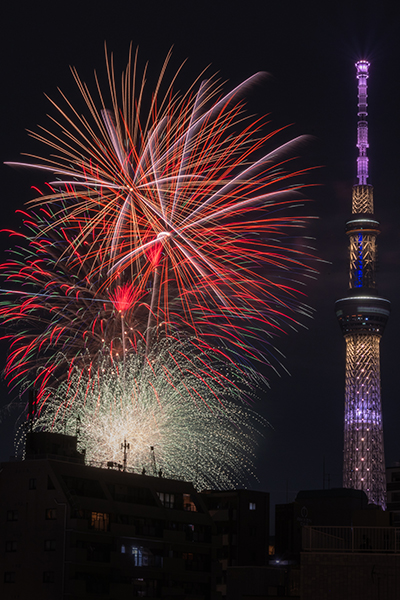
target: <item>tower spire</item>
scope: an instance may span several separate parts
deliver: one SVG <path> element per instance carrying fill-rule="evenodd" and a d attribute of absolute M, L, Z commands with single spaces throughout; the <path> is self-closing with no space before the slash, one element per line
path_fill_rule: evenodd
<path fill-rule="evenodd" d="M 357 146 L 359 150 L 359 155 L 357 159 L 357 169 L 358 185 L 366 185 L 369 174 L 368 173 L 368 163 L 367 150 L 369 146 L 368 142 L 367 103 L 367 80 L 369 76 L 369 71 L 370 63 L 364 59 L 356 63 L 358 86 L 358 115 L 357 138 Z"/>
<path fill-rule="evenodd" d="M 349 237 L 350 248 L 349 290 L 347 295 L 336 302 L 336 312 L 346 343 L 346 359 L 343 482 L 344 487 L 364 490 L 370 502 L 386 508 L 386 487 L 382 419 L 380 373 L 380 340 L 390 313 L 390 302 L 377 294 L 375 281 L 377 237 L 379 233 L 379 222 L 374 218 L 373 189 L 368 182 L 368 163 L 367 82 L 370 64 L 365 59 L 355 63 L 358 82 L 357 169 L 358 184 L 353 187 L 352 200 L 352 217 L 346 224 L 346 232 Z"/>

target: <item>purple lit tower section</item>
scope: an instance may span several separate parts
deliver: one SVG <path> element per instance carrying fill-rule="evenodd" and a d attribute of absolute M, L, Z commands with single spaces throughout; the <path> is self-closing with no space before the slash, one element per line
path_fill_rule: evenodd
<path fill-rule="evenodd" d="M 356 65 L 358 83 L 357 170 L 358 183 L 352 189 L 352 217 L 346 224 L 346 232 L 349 237 L 350 256 L 349 289 L 347 296 L 336 302 L 336 312 L 346 343 L 345 409 L 344 432 L 343 487 L 361 489 L 366 492 L 370 502 L 386 508 L 386 490 L 380 378 L 380 341 L 390 313 L 390 302 L 378 295 L 375 282 L 377 239 L 379 232 L 379 222 L 374 218 L 373 189 L 368 182 L 368 160 L 367 85 L 370 63 L 362 59 Z"/>

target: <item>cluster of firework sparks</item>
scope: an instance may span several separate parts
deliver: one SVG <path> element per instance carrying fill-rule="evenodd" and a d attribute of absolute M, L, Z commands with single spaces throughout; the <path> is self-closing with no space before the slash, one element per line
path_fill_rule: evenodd
<path fill-rule="evenodd" d="M 122 440 L 129 442 L 128 467 L 135 472 L 151 471 L 150 448 L 156 453 L 158 466 L 166 476 L 188 478 L 200 488 L 236 486 L 251 469 L 255 441 L 264 423 L 250 408 L 251 395 L 264 379 L 255 370 L 256 363 L 275 367 L 273 338 L 296 323 L 296 313 L 310 313 L 299 290 L 302 278 L 312 273 L 310 253 L 299 242 L 298 230 L 306 221 L 295 214 L 301 171 L 290 170 L 298 139 L 264 154 L 272 134 L 262 134 L 263 121 L 245 116 L 243 95 L 263 76 L 258 73 L 225 95 L 217 79 L 197 80 L 185 95 L 174 91 L 172 83 L 161 96 L 165 64 L 155 90 L 147 117 L 143 119 L 144 78 L 138 83 L 136 56 L 123 72 L 121 93 L 116 88 L 112 59 L 107 60 L 110 89 L 109 107 L 97 84 L 97 101 L 73 69 L 74 76 L 89 112 L 87 117 L 80 115 L 63 95 L 65 107 L 52 103 L 59 116 L 53 120 L 56 132 L 45 129 L 32 135 L 52 149 L 51 158 L 11 164 L 39 169 L 54 179 L 22 215 L 26 232 L 1 268 L 7 284 L 0 313 L 11 346 L 4 375 L 20 392 L 32 386 L 38 391 L 33 429 L 75 433 L 79 421 L 79 445 L 92 463 L 120 462 Z"/>

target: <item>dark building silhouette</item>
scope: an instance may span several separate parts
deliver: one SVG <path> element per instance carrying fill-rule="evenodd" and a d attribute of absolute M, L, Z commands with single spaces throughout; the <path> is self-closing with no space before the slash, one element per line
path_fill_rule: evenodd
<path fill-rule="evenodd" d="M 32 434 L 28 440 L 26 461 L 2 463 L 0 475 L 0 526 L 2 541 L 0 548 L 0 598 L 7 600 L 14 598 L 37 600 L 100 598 L 117 600 L 136 597 L 184 598 L 196 600 L 214 598 L 215 583 L 211 576 L 214 562 L 213 523 L 202 497 L 190 483 L 129 473 L 112 469 L 101 469 L 83 465 L 83 458 L 76 450 L 76 440 L 68 436 L 49 434 Z"/>
<path fill-rule="evenodd" d="M 368 505 L 368 498 L 362 490 L 356 490 L 345 488 L 336 489 L 299 491 L 293 503 L 276 505 L 275 510 L 275 551 L 277 559 L 283 561 L 298 562 L 302 546 L 302 532 L 304 526 L 352 526 L 359 525 L 382 526 L 390 526 L 390 515 L 375 505 Z"/>
<path fill-rule="evenodd" d="M 112 600 L 139 597 L 226 600 L 270 600 L 276 597 L 304 600 L 397 600 L 400 596 L 400 529 L 391 525 L 399 508 L 396 494 L 400 494 L 400 466 L 387 469 L 388 497 L 394 513 L 370 504 L 363 490 L 343 489 L 300 491 L 293 503 L 276 506 L 276 555 L 269 556 L 269 494 L 246 490 L 196 492 L 191 483 L 125 472 L 122 467 L 103 469 L 84 465 L 84 456 L 76 450 L 76 438 L 59 434 L 33 433 L 27 438 L 26 459 L 2 464 L 0 474 L 0 599 L 58 600 L 90 598 Z"/>
<path fill-rule="evenodd" d="M 227 575 L 229 567 L 264 566 L 268 564 L 269 554 L 269 493 L 241 489 L 226 491 L 210 491 L 202 493 L 202 497 L 213 521 L 218 539 L 217 559 L 220 568 L 217 574 L 217 591 L 221 593 L 223 599 L 227 596 Z"/>
<path fill-rule="evenodd" d="M 400 462 L 396 462 L 394 466 L 388 467 L 386 470 L 387 492 L 387 509 L 391 514 L 392 520 L 392 524 L 400 528 Z"/>
<path fill-rule="evenodd" d="M 229 600 L 276 600 L 277 596 L 280 600 L 290 599 L 292 600 L 300 598 L 300 566 L 292 566 L 283 565 L 279 566 L 253 567 L 232 567 L 228 569 L 227 587 Z"/>
<path fill-rule="evenodd" d="M 400 530 L 393 527 L 370 527 L 366 526 L 320 527 L 303 527 L 303 550 L 301 554 L 301 600 L 328 600 L 332 599 L 351 600 L 398 600 L 400 596 Z"/>
<path fill-rule="evenodd" d="M 300 570 L 300 585 L 297 597 L 302 600 L 372 600 L 377 598 L 392 600 L 400 597 L 400 530 L 392 526 L 392 515 L 375 504 L 369 504 L 366 494 L 361 490 L 341 488 L 328 490 L 299 491 L 294 503 L 276 506 L 276 562 L 284 563 L 282 570 L 287 572 L 287 580 L 284 597 L 296 597 L 290 593 L 290 583 Z"/>

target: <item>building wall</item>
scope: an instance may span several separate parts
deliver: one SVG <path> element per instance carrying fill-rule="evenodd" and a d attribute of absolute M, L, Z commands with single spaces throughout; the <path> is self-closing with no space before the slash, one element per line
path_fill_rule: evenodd
<path fill-rule="evenodd" d="M 400 555 L 381 554 L 333 553 L 310 553 L 301 554 L 301 600 L 398 600 L 400 596 Z"/>
<path fill-rule="evenodd" d="M 290 566 L 278 567 L 271 566 L 261 567 L 230 567 L 228 570 L 228 600 L 271 600 L 278 597 L 282 600 L 289 598 L 294 599 L 300 599 L 300 566 Z"/>
<path fill-rule="evenodd" d="M 392 524 L 398 527 L 400 526 L 400 463 L 396 463 L 396 465 L 386 469 L 387 495 L 387 509 L 392 515 Z"/>
<path fill-rule="evenodd" d="M 366 518 L 369 522 L 377 513 L 384 514 L 380 508 L 368 509 L 367 497 L 363 491 L 343 488 L 336 489 L 299 491 L 294 503 L 276 505 L 275 512 L 275 519 L 276 523 L 275 536 L 276 557 L 281 560 L 299 560 L 299 555 L 302 548 L 302 528 L 311 525 L 335 525 L 342 526 L 354 524 L 356 517 L 361 525 Z"/>
<path fill-rule="evenodd" d="M 212 598 L 211 590 L 215 587 L 211 573 L 213 564 L 212 533 L 213 523 L 201 498 L 190 483 L 89 467 L 60 460 L 36 459 L 2 464 L 0 475 L 0 531 L 5 533 L 0 548 L 0 598 L 30 600 L 95 598 L 116 599 L 139 597 L 185 598 L 195 600 Z"/>
<path fill-rule="evenodd" d="M 230 491 L 210 491 L 202 494 L 203 498 L 215 525 L 217 537 L 216 543 L 219 547 L 216 552 L 220 570 L 217 574 L 217 591 L 221 593 L 222 598 L 227 597 L 227 572 L 230 567 L 239 566 L 264 566 L 268 564 L 269 554 L 269 493 L 247 490 L 232 490 Z"/>

